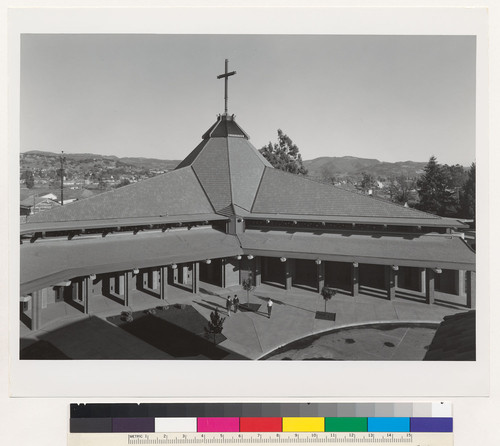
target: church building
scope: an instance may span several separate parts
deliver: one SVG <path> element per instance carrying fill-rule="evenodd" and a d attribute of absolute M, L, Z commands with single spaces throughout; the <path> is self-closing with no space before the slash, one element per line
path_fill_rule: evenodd
<path fill-rule="evenodd" d="M 125 307 L 131 305 L 134 292 L 155 295 L 159 301 L 167 299 L 169 287 L 178 287 L 198 294 L 201 281 L 223 289 L 240 285 L 249 277 L 257 288 L 262 282 L 287 291 L 295 287 L 320 292 L 323 286 L 333 287 L 339 292 L 355 296 L 367 289 L 376 289 L 387 299 L 396 299 L 396 290 L 414 290 L 425 296 L 421 305 L 433 305 L 436 291 L 464 297 L 464 306 L 475 308 L 475 253 L 465 241 L 462 232 L 468 226 L 458 220 L 441 217 L 322 183 L 273 168 L 251 143 L 249 136 L 226 110 L 203 135 L 200 142 L 173 171 L 133 184 L 31 216 L 21 227 L 20 270 L 21 317 L 33 331 L 41 328 L 43 311 L 58 301 L 66 301 L 87 315 L 93 313 L 93 299 L 103 295 Z"/>

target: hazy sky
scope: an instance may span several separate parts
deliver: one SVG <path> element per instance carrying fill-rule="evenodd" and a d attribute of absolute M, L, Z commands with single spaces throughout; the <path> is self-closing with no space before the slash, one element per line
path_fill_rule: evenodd
<path fill-rule="evenodd" d="M 224 59 L 229 58 L 229 69 L 238 71 L 229 80 L 229 110 L 257 148 L 276 139 L 279 127 L 299 146 L 303 159 L 346 155 L 390 161 L 426 161 L 434 154 L 441 163 L 469 165 L 475 158 L 475 76 L 476 42 L 473 36 L 365 36 L 165 35 L 60 35 L 23 35 L 21 42 L 21 151 L 38 150 L 93 153 L 122 156 L 141 156 L 165 159 L 182 159 L 201 141 L 201 136 L 224 110 L 223 92 L 224 82 L 215 78 L 224 71 Z"/>

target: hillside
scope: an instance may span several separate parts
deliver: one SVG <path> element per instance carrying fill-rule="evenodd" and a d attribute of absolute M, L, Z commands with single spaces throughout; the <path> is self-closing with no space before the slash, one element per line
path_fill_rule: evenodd
<path fill-rule="evenodd" d="M 392 163 L 388 162 L 382 162 L 376 159 L 367 159 L 348 156 L 342 157 L 322 157 L 311 160 L 305 160 L 304 164 L 308 171 L 308 175 L 315 178 L 348 177 L 359 177 L 364 172 L 368 173 L 377 178 L 380 177 L 385 178 L 401 176 L 411 177 L 415 177 L 421 174 L 426 163 L 409 161 Z"/>

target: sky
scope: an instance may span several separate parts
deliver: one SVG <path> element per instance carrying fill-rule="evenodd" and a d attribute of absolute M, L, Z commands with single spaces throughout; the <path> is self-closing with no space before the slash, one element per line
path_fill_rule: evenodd
<path fill-rule="evenodd" d="M 238 72 L 229 79 L 229 112 L 249 135 L 256 148 L 277 140 L 277 128 L 281 129 L 297 144 L 304 160 L 327 156 L 351 156 L 389 161 L 427 161 L 434 154 L 440 163 L 470 165 L 475 159 L 476 59 L 476 41 L 474 36 L 243 35 L 24 34 L 21 39 L 21 104 L 20 112 L 21 152 L 33 150 L 169 159 L 183 159 L 201 140 L 201 136 L 224 110 L 224 81 L 216 78 L 224 69 L 224 60 L 229 58 L 229 70 Z"/>

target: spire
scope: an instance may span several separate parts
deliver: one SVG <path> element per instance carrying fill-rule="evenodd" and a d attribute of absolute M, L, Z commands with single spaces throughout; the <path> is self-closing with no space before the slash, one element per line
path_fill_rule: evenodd
<path fill-rule="evenodd" d="M 224 92 L 225 107 L 224 114 L 227 115 L 228 111 L 227 103 L 228 95 L 228 77 L 236 74 L 236 71 L 228 72 L 228 59 L 225 59 L 225 73 L 217 76 L 217 80 L 218 79 L 224 78 L 225 82 L 225 94 Z"/>

